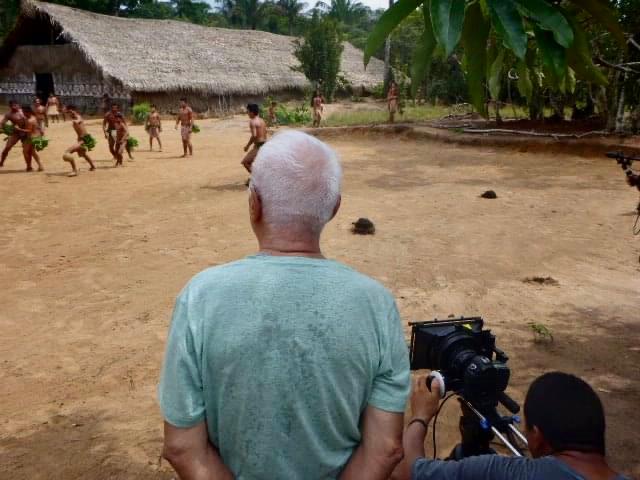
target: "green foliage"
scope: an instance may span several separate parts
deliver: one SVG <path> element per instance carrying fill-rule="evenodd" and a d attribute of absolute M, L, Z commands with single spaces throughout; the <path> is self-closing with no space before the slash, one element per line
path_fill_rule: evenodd
<path fill-rule="evenodd" d="M 534 337 L 534 341 L 539 342 L 545 341 L 549 341 L 553 342 L 554 340 L 553 334 L 549 328 L 543 324 L 534 322 L 531 322 L 527 324 L 532 331 Z"/>
<path fill-rule="evenodd" d="M 384 83 L 381 82 L 373 87 L 371 91 L 372 96 L 377 99 L 381 99 L 386 98 Z"/>
<path fill-rule="evenodd" d="M 443 46 L 445 54 L 448 57 L 453 51 L 459 42 L 462 30 L 465 13 L 465 0 L 431 0 L 431 5 L 430 9 L 433 32 L 439 44 Z"/>
<path fill-rule="evenodd" d="M 389 115 L 386 109 L 363 109 L 356 110 L 337 112 L 328 116 L 325 122 L 326 126 L 345 126 L 382 124 L 388 122 Z M 402 116 L 402 121 L 409 122 L 418 122 L 437 119 L 447 115 L 447 109 L 444 107 L 422 105 L 418 106 L 405 106 Z"/>
<path fill-rule="evenodd" d="M 44 137 L 40 136 L 41 137 L 34 137 L 31 139 L 31 143 L 35 148 L 35 150 L 39 152 L 40 151 L 44 150 L 48 145 L 49 144 L 49 140 Z"/>
<path fill-rule="evenodd" d="M 144 124 L 149 116 L 150 115 L 151 107 L 148 102 L 142 102 L 144 103 L 135 104 L 132 109 L 133 122 L 136 124 Z"/>
<path fill-rule="evenodd" d="M 192 124 L 191 132 L 195 134 L 200 133 L 201 130 L 199 126 L 195 124 Z"/>
<path fill-rule="evenodd" d="M 90 151 L 94 149 L 97 143 L 94 137 L 89 134 L 88 134 L 82 137 L 83 144 L 83 147 Z"/>
<path fill-rule="evenodd" d="M 336 89 L 343 48 L 341 36 L 338 31 L 335 21 L 327 17 L 322 18 L 318 15 L 314 14 L 312 22 L 303 39 L 295 41 L 295 55 L 300 63 L 300 69 L 310 81 L 319 87 L 327 101 L 332 101 Z"/>
<path fill-rule="evenodd" d="M 15 130 L 15 126 L 9 123 L 5 123 L 3 126 L 2 133 L 6 135 L 7 137 L 12 136 Z"/>
<path fill-rule="evenodd" d="M 499 100 L 507 72 L 518 72 L 518 85 L 528 102 L 537 102 L 541 97 L 541 87 L 552 93 L 573 92 L 577 80 L 591 81 L 603 86 L 607 81 L 598 67 L 594 66 L 589 43 L 580 25 L 594 20 L 600 23 L 620 41 L 624 39 L 615 11 L 607 0 L 567 0 L 562 3 L 548 0 L 400 0 L 382 15 L 369 37 L 365 51 L 365 63 L 381 46 L 389 34 L 413 15 L 417 7 L 422 5 L 425 21 L 423 32 L 417 40 L 410 68 L 414 95 L 429 71 L 429 66 L 441 51 L 445 57 L 455 53 L 457 58 L 464 55 L 462 64 L 465 72 L 470 99 L 478 111 L 486 116 L 486 98 L 488 89 L 494 99 Z M 544 79 L 544 83 L 539 85 L 539 79 Z"/>
<path fill-rule="evenodd" d="M 134 137 L 129 136 L 127 140 L 127 148 L 132 151 L 139 146 L 139 141 Z"/>
<path fill-rule="evenodd" d="M 278 124 L 283 125 L 304 125 L 310 123 L 312 120 L 312 116 L 309 107 L 304 103 L 292 108 L 287 108 L 284 104 L 279 104 L 276 109 L 276 116 Z"/>

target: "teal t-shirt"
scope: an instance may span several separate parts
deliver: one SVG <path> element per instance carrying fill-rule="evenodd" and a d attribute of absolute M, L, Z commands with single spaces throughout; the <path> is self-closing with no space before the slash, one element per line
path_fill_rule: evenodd
<path fill-rule="evenodd" d="M 176 427 L 190 427 L 206 419 L 210 440 L 219 450 L 224 462 L 239 480 L 268 479 L 329 479 L 337 477 L 360 442 L 359 419 L 367 404 L 389 412 L 404 412 L 410 386 L 408 352 L 398 311 L 392 295 L 377 282 L 335 261 L 300 257 L 258 255 L 201 272 L 188 283 L 177 299 L 168 340 L 159 391 L 159 401 L 165 420 Z"/>

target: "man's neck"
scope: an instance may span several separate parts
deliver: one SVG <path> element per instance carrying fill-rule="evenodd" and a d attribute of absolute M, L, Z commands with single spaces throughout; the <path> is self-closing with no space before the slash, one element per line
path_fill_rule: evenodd
<path fill-rule="evenodd" d="M 575 451 L 563 451 L 552 455 L 567 465 L 587 480 L 611 480 L 615 478 L 617 474 L 609 467 L 604 456 L 596 453 L 590 453 Z"/>
<path fill-rule="evenodd" d="M 295 256 L 315 258 L 325 258 L 321 252 L 319 240 L 319 235 L 315 235 L 308 232 L 278 231 L 265 232 L 258 237 L 260 253 L 275 256 Z"/>

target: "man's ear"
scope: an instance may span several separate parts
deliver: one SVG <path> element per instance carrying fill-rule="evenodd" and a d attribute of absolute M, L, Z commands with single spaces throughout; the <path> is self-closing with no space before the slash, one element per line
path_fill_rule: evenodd
<path fill-rule="evenodd" d="M 533 458 L 538 458 L 553 453 L 553 449 L 549 443 L 545 438 L 543 434 L 537 426 L 533 426 L 532 428 L 526 430 L 526 436 L 529 450 Z"/>
<path fill-rule="evenodd" d="M 261 221 L 262 215 L 262 205 L 260 197 L 256 189 L 252 186 L 250 186 L 249 191 L 249 204 L 250 216 L 252 223 L 257 223 Z"/>
<path fill-rule="evenodd" d="M 341 205 L 341 195 L 339 195 L 335 206 L 332 214 L 331 219 L 333 219 L 336 215 L 338 212 Z"/>

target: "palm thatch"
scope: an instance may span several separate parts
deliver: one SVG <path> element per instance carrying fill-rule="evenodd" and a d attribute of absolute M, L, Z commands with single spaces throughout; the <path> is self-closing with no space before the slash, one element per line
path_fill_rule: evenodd
<path fill-rule="evenodd" d="M 302 73 L 294 70 L 298 63 L 294 55 L 293 38 L 266 32 L 205 27 L 180 21 L 135 19 L 107 16 L 64 6 L 28 0 L 23 0 L 21 18 L 47 20 L 61 32 L 61 38 L 77 47 L 89 63 L 105 76 L 116 80 L 131 92 L 162 92 L 178 90 L 211 95 L 262 94 L 281 90 L 304 89 L 309 83 Z M 383 79 L 383 63 L 373 59 L 365 72 L 363 65 L 363 53 L 346 42 L 342 60 L 342 74 L 354 87 L 370 89 Z M 13 48 L 6 44 L 0 53 L 0 64 Z M 17 42 L 17 31 L 8 37 L 7 43 Z"/>

